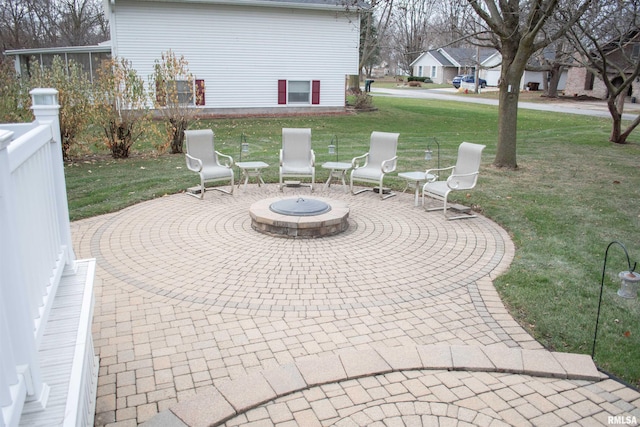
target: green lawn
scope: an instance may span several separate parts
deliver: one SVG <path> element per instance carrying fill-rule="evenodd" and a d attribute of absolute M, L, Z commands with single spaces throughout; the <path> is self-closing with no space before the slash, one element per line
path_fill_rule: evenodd
<path fill-rule="evenodd" d="M 518 171 L 499 170 L 492 167 L 497 135 L 497 107 L 448 102 L 378 97 L 374 101 L 377 111 L 352 115 L 280 118 L 222 119 L 197 122 L 192 128 L 213 128 L 216 134 L 216 149 L 239 160 L 241 135 L 245 133 L 251 151 L 242 160 L 262 160 L 272 165 L 265 173 L 265 180 L 277 181 L 277 161 L 282 127 L 310 127 L 318 163 L 335 159 L 326 149 L 334 137 L 338 138 L 339 160 L 346 161 L 366 151 L 371 130 L 400 132 L 398 171 L 419 170 L 435 166 L 435 159 L 427 163 L 423 158 L 427 142 L 436 136 L 441 145 L 441 163 L 446 166 L 454 161 L 458 144 L 463 141 L 486 144 L 479 184 L 470 194 L 455 194 L 454 200 L 475 208 L 507 229 L 517 246 L 515 258 L 509 271 L 494 282 L 504 301 L 514 317 L 548 349 L 591 354 L 597 306 L 605 249 L 612 240 L 619 240 L 625 245 L 633 261 L 640 259 L 640 146 L 637 142 L 617 147 L 607 141 L 610 128 L 609 120 L 589 117 L 523 110 L 519 111 Z M 132 159 L 115 161 L 105 156 L 75 161 L 66 165 L 69 204 L 73 220 L 117 210 L 140 201 L 181 191 L 197 182 L 197 176 L 186 169 L 183 155 L 152 155 L 146 144 L 139 144 Z M 598 366 L 636 385 L 640 384 L 640 300 L 622 300 L 616 294 L 618 272 L 628 269 L 622 250 L 614 245 L 609 254 L 596 356 Z M 326 179 L 326 171 L 318 168 L 318 180 Z M 390 184 L 401 189 L 402 182 L 395 178 Z M 639 141 L 636 133 L 630 140 Z"/>

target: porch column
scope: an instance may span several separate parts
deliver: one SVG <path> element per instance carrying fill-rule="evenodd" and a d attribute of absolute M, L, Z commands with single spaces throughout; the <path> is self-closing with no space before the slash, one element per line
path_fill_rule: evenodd
<path fill-rule="evenodd" d="M 59 118 L 59 112 L 60 106 L 58 102 L 58 90 L 49 88 L 36 88 L 29 92 L 32 98 L 32 110 L 35 117 L 35 121 L 39 124 L 50 125 L 52 129 L 53 139 L 52 157 L 54 174 L 54 186 L 58 223 L 61 241 L 65 247 L 67 257 L 66 264 L 75 270 L 75 263 L 76 257 L 73 248 L 70 227 L 67 195 L 66 190 L 66 184 L 64 172 L 64 162 L 62 154 L 62 145 Z"/>

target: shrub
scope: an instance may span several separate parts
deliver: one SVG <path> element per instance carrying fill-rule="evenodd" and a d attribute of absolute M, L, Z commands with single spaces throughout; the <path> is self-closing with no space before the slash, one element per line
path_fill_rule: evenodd
<path fill-rule="evenodd" d="M 424 83 L 433 83 L 433 82 L 430 77 L 425 77 L 411 76 L 407 78 L 407 80 L 409 83 L 413 81 Z"/>
<path fill-rule="evenodd" d="M 167 128 L 168 143 L 171 148 L 171 153 L 183 153 L 184 131 L 195 118 L 197 110 L 193 107 L 196 100 L 195 80 L 188 68 L 188 63 L 183 56 L 177 57 L 175 53 L 170 50 L 167 52 L 163 52 L 160 60 L 156 60 L 154 74 L 150 79 L 152 86 L 150 92 L 154 101 L 154 106 L 170 124 Z"/>
<path fill-rule="evenodd" d="M 144 81 L 133 68 L 130 61 L 123 59 L 114 59 L 109 61 L 105 61 L 97 72 L 97 76 L 94 86 L 94 115 L 93 123 L 103 130 L 102 141 L 111 152 L 112 158 L 127 158 L 132 146 L 145 131 L 153 131 L 154 127 L 151 118 L 151 114 L 147 104 L 147 93 Z"/>
<path fill-rule="evenodd" d="M 17 75 L 14 67 L 13 60 L 6 59 L 0 62 L 0 92 L 0 122 L 4 123 L 15 122 L 26 122 L 34 120 L 30 109 L 31 101 L 28 92 L 28 87 L 25 87 L 21 78 Z"/>
<path fill-rule="evenodd" d="M 360 92 L 360 93 L 356 95 L 354 103 L 354 108 L 358 110 L 368 110 L 372 108 L 373 108 L 373 97 L 364 92 Z"/>
<path fill-rule="evenodd" d="M 87 128 L 91 114 L 92 105 L 90 99 L 92 89 L 90 80 L 81 66 L 72 60 L 68 61 L 67 66 L 59 56 L 55 56 L 50 67 L 42 67 L 34 60 L 33 73 L 29 83 L 30 88 L 54 88 L 58 90 L 60 109 L 60 126 L 62 145 L 63 159 L 69 159 L 72 151 L 87 149 L 77 140 L 77 136 Z"/>

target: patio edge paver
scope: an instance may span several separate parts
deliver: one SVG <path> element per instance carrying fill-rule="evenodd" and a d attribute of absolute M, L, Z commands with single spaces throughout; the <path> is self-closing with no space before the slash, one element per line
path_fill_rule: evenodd
<path fill-rule="evenodd" d="M 165 425 L 173 427 L 194 426 L 215 426 L 260 405 L 286 395 L 321 385 L 394 372 L 414 370 L 455 370 L 495 372 L 574 380 L 599 381 L 608 377 L 598 371 L 594 363 L 588 355 L 523 349 L 493 347 L 432 345 L 428 346 L 412 346 L 345 352 L 341 354 L 321 357 L 307 356 L 286 365 L 224 383 L 210 393 L 205 393 L 162 412 L 142 425 L 146 427 Z M 286 374 L 287 378 L 281 380 L 275 377 L 278 373 Z M 467 355 L 478 359 L 472 362 Z M 359 366 L 355 365 L 358 360 L 364 362 Z"/>

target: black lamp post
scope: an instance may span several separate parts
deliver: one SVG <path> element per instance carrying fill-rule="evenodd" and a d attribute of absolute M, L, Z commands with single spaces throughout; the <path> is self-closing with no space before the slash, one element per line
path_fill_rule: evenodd
<path fill-rule="evenodd" d="M 611 246 L 615 244 L 619 245 L 623 250 L 626 256 L 627 261 L 629 270 L 625 272 L 620 273 L 620 277 L 622 278 L 624 284 L 624 276 L 628 275 L 634 278 L 638 276 L 634 271 L 636 267 L 636 261 L 632 266 L 626 247 L 621 243 L 617 241 L 612 241 L 606 248 L 601 281 L 601 286 L 598 305 L 596 323 L 591 356 L 593 360 L 595 354 L 596 344 L 601 307 L 603 291 L 607 261 L 608 253 Z M 627 297 L 623 295 L 622 296 L 619 290 L 618 295 L 625 297 Z"/>

